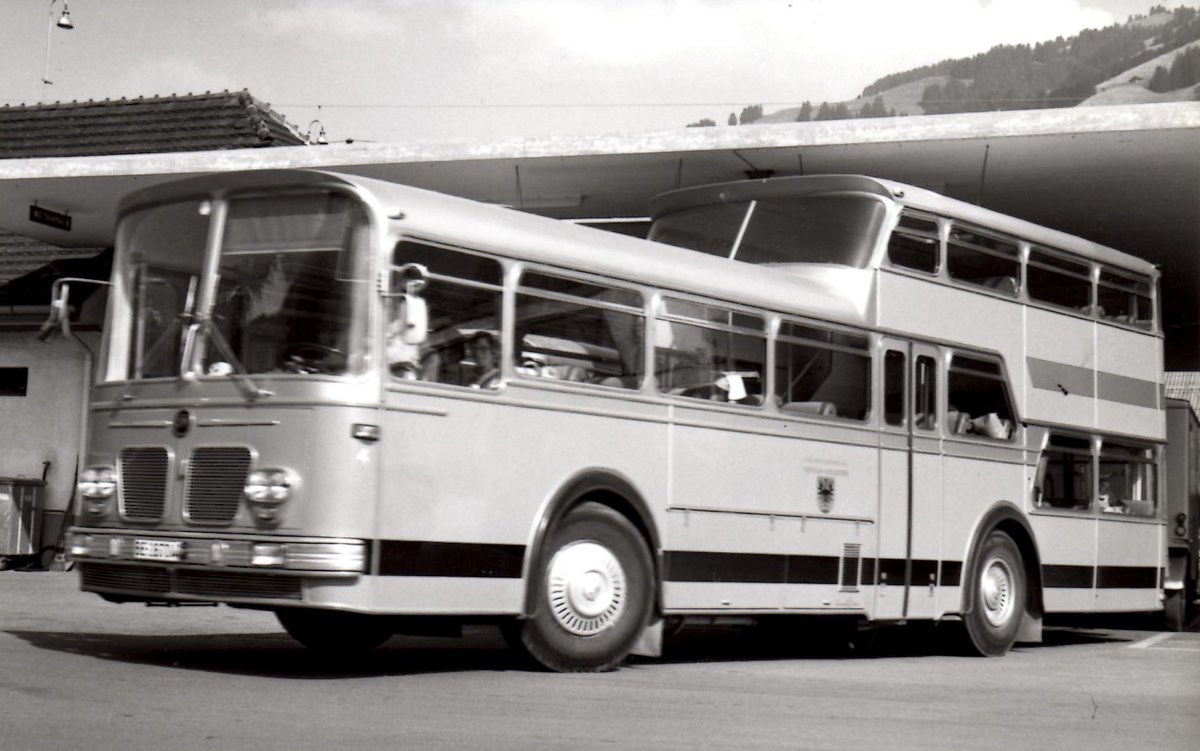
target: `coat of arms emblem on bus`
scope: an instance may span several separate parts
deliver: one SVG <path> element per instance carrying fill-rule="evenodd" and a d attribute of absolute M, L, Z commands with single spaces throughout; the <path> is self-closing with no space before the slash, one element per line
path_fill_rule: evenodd
<path fill-rule="evenodd" d="M 832 510 L 834 503 L 834 479 L 831 477 L 822 476 L 817 478 L 817 497 L 819 510 L 823 513 L 828 513 Z"/>

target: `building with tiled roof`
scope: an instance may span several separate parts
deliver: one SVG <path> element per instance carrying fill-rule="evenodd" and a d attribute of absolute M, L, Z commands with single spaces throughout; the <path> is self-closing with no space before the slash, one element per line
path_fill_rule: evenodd
<path fill-rule="evenodd" d="M 1195 414 L 1200 415 L 1200 372 L 1190 371 L 1177 371 L 1165 373 L 1165 393 L 1167 397 L 1182 399 L 1189 401 Z"/>
<path fill-rule="evenodd" d="M 306 145 L 309 140 L 268 105 L 244 91 L 128 99 L 44 104 L 0 107 L 0 159 L 24 159 L 219 150 Z M 0 228 L 0 305 L 13 296 L 25 298 L 25 292 L 4 287 L 55 261 L 97 256 L 104 248 L 61 248 Z"/>
<path fill-rule="evenodd" d="M 0 107 L 0 159 L 86 156 L 214 150 L 304 145 L 308 142 L 298 130 L 267 105 L 244 91 L 193 95 L 13 106 Z"/>

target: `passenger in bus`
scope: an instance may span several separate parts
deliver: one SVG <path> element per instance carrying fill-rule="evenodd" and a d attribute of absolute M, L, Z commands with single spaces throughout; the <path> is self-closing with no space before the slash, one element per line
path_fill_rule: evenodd
<path fill-rule="evenodd" d="M 1113 476 L 1101 478 L 1099 482 L 1099 505 L 1102 512 L 1107 513 L 1124 514 L 1129 512 L 1129 509 L 1121 499 L 1121 494 L 1118 490 L 1114 490 Z M 1118 483 L 1123 484 L 1120 478 L 1116 478 Z"/>
<path fill-rule="evenodd" d="M 1011 432 L 1011 424 L 1006 420 L 1001 419 L 996 412 L 991 412 L 970 421 L 970 432 L 978 435 L 1001 440 L 1008 440 Z"/>
<path fill-rule="evenodd" d="M 474 366 L 476 375 L 467 385 L 473 388 L 488 389 L 493 389 L 497 387 L 499 382 L 499 364 L 498 347 L 494 334 L 481 330 L 471 337 L 466 343 L 465 359 Z"/>
<path fill-rule="evenodd" d="M 950 426 L 955 434 L 966 435 L 977 435 L 1000 440 L 1007 440 L 1011 437 L 1012 425 L 1010 421 L 1002 418 L 995 412 L 989 412 L 978 417 L 973 417 L 970 413 L 957 411 L 952 405 L 947 413 Z"/>
<path fill-rule="evenodd" d="M 401 332 L 403 324 L 401 317 L 395 317 L 388 325 L 386 351 L 388 367 L 393 376 L 402 380 L 416 380 L 437 382 L 439 378 L 441 359 L 440 353 L 435 350 L 425 351 L 423 346 L 405 342 Z"/>

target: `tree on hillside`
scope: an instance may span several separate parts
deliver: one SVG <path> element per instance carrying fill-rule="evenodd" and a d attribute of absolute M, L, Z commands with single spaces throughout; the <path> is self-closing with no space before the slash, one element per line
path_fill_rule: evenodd
<path fill-rule="evenodd" d="M 864 118 L 886 117 L 890 115 L 885 105 L 882 96 L 876 96 L 872 101 L 863 105 L 858 114 L 858 117 Z"/>
<path fill-rule="evenodd" d="M 739 121 L 741 125 L 745 125 L 750 124 L 762 118 L 763 114 L 763 109 L 761 104 L 744 107 L 742 111 Z"/>
<path fill-rule="evenodd" d="M 1192 47 L 1174 56 L 1169 73 L 1169 83 L 1172 90 L 1183 88 L 1191 85 L 1200 82 L 1200 47 Z"/>
<path fill-rule="evenodd" d="M 852 115 L 849 110 L 848 106 L 844 103 L 839 103 L 831 105 L 827 102 L 823 102 L 818 109 L 814 119 L 818 121 L 827 120 L 834 120 L 851 119 Z"/>
<path fill-rule="evenodd" d="M 689 128 L 696 127 L 713 127 L 717 124 L 711 119 L 707 118 L 703 118 L 695 123 L 691 123 L 685 126 Z"/>
<path fill-rule="evenodd" d="M 1158 93 L 1163 93 L 1171 90 L 1170 77 L 1169 71 L 1161 65 L 1156 67 L 1154 73 L 1146 86 L 1150 91 Z"/>
<path fill-rule="evenodd" d="M 813 116 L 813 108 L 810 101 L 805 101 L 801 106 L 796 121 L 799 122 L 807 122 L 812 120 Z"/>
<path fill-rule="evenodd" d="M 737 126 L 738 122 L 736 114 L 731 112 L 728 117 L 727 124 L 731 126 Z"/>

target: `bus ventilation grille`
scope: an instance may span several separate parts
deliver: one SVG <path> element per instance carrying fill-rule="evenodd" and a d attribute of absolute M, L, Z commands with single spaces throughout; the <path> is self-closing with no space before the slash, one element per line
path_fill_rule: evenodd
<path fill-rule="evenodd" d="M 861 566 L 861 544 L 843 544 L 840 573 L 840 592 L 858 592 Z"/>
<path fill-rule="evenodd" d="M 79 566 L 83 589 L 144 596 L 162 596 L 177 595 L 214 600 L 232 600 L 241 599 L 298 601 L 302 599 L 301 582 L 297 577 L 246 572 L 158 568 L 160 567 L 81 562 Z"/>
<path fill-rule="evenodd" d="M 238 512 L 251 462 L 250 450 L 244 447 L 199 447 L 192 453 L 189 467 L 184 509 L 185 518 L 190 522 L 204 524 L 231 524 Z"/>
<path fill-rule="evenodd" d="M 149 521 L 162 519 L 164 511 L 170 462 L 168 451 L 160 447 L 129 447 L 121 450 L 119 458 L 121 512 L 125 518 Z"/>

